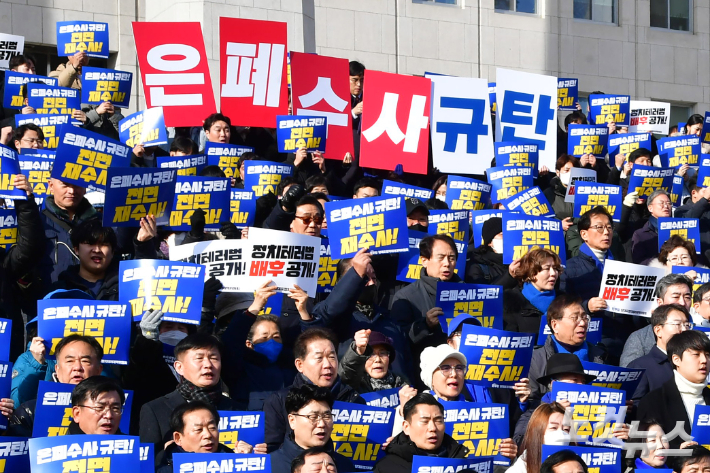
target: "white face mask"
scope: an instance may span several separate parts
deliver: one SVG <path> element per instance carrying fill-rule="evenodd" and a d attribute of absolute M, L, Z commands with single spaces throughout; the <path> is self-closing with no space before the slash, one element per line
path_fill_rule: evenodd
<path fill-rule="evenodd" d="M 547 431 L 544 436 L 544 444 L 547 445 L 568 446 L 570 442 L 570 434 L 563 430 L 559 429 L 554 431 Z"/>
<path fill-rule="evenodd" d="M 176 330 L 166 332 L 159 334 L 159 341 L 163 343 L 171 346 L 175 346 L 183 339 L 188 335 L 182 331 Z"/>
<path fill-rule="evenodd" d="M 446 196 L 444 195 L 436 195 L 435 198 L 443 202 L 445 202 Z"/>
<path fill-rule="evenodd" d="M 491 243 L 491 247 L 496 254 L 502 254 L 503 252 L 503 239 L 501 238 L 494 238 Z"/>
<path fill-rule="evenodd" d="M 561 172 L 559 176 L 560 178 L 561 183 L 566 187 L 567 186 L 570 184 L 571 173 L 569 172 Z"/>

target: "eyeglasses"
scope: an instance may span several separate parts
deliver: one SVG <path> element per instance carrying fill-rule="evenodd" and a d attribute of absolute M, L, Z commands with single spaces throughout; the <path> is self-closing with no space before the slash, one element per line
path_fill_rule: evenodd
<path fill-rule="evenodd" d="M 690 261 L 691 257 L 688 255 L 683 255 L 681 256 L 674 256 L 667 259 L 667 261 L 674 264 L 674 263 Z"/>
<path fill-rule="evenodd" d="M 681 326 L 687 330 L 693 329 L 694 325 L 693 323 L 669 322 L 667 322 L 662 325 L 670 325 L 676 327 Z"/>
<path fill-rule="evenodd" d="M 317 424 L 321 418 L 324 422 L 332 421 L 333 416 L 331 412 L 325 412 L 323 413 L 314 413 L 306 415 L 298 414 L 293 414 L 293 415 L 305 418 L 313 425 Z"/>
<path fill-rule="evenodd" d="M 104 415 L 109 410 L 114 416 L 120 416 L 123 412 L 123 407 L 114 405 L 102 405 L 92 406 L 82 405 L 78 405 L 78 407 L 82 407 L 93 410 L 96 414 L 100 416 Z"/>
<path fill-rule="evenodd" d="M 295 216 L 295 218 L 297 218 L 302 221 L 305 226 L 310 226 L 311 222 L 312 222 L 317 226 L 318 226 L 322 225 L 323 221 L 323 216 L 317 214 L 313 216 L 308 215 L 302 216 Z"/>
<path fill-rule="evenodd" d="M 373 352 L 369 357 L 369 359 L 374 359 L 372 358 L 378 357 L 382 359 L 385 358 L 389 358 L 390 354 L 390 352 L 386 350 L 379 350 L 381 351 Z"/>
<path fill-rule="evenodd" d="M 613 233 L 613 226 L 611 225 L 595 225 L 588 228 L 593 229 L 599 233 L 603 234 L 605 230 L 610 233 Z"/>
<path fill-rule="evenodd" d="M 33 138 L 23 138 L 19 141 L 25 142 L 31 144 L 38 144 L 43 142 L 44 141 L 39 139 Z"/>
<path fill-rule="evenodd" d="M 672 208 L 672 202 L 668 201 L 665 201 L 661 202 L 657 201 L 652 204 L 654 205 L 658 205 L 665 208 L 666 207 L 670 208 L 671 206 Z"/>
<path fill-rule="evenodd" d="M 466 370 L 466 366 L 464 365 L 459 364 L 454 366 L 448 365 L 440 365 L 439 368 L 444 376 L 448 377 L 451 373 L 452 370 L 456 370 L 454 371 L 459 374 L 463 374 Z"/>
<path fill-rule="evenodd" d="M 565 316 L 562 318 L 566 318 L 572 321 L 576 325 L 580 323 L 581 322 L 589 323 L 591 319 L 589 315 L 585 314 L 583 315 Z"/>

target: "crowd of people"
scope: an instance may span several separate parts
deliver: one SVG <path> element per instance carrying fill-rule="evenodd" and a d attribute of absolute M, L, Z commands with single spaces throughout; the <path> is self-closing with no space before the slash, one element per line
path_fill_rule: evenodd
<path fill-rule="evenodd" d="M 625 423 L 617 423 L 614 437 L 638 449 L 626 462 L 630 468 L 670 468 L 679 473 L 709 471 L 710 452 L 689 437 L 696 405 L 710 405 L 707 383 L 710 339 L 695 326 L 710 327 L 710 283 L 694 288 L 695 269 L 710 265 L 709 190 L 699 186 L 693 169 L 686 165 L 679 168 L 685 187 L 683 205 L 674 210 L 668 192 L 660 188 L 646 198 L 625 190 L 633 165 L 657 165 L 655 145 L 617 156 L 613 162 L 587 155 L 577 158 L 567 154 L 567 126 L 587 122 L 581 109 L 568 114 L 558 132 L 556 169 L 541 168 L 535 184 L 543 190 L 566 234 L 566 266 L 552 249 L 536 248 L 511 264 L 504 264 L 502 218 L 492 217 L 483 224 L 480 243 L 461 255 L 450 235 L 432 233 L 419 243 L 421 272 L 411 285 L 396 280 L 397 255 L 374 255 L 366 249 L 337 262 L 337 282 L 330 293 L 313 298 L 296 286 L 285 296 L 279 314 L 263 313 L 269 299 L 281 295 L 269 280 L 252 294 L 222 292 L 219 280 L 210 277 L 204 285 L 200 326 L 164 320 L 161 311 L 147 311 L 134 327 L 128 366 L 102 364 L 103 348 L 92 336 L 69 334 L 54 347 L 55 360 L 48 360 L 49 343 L 35 334 L 38 299 L 119 300 L 118 262 L 127 259 L 168 259 L 170 247 L 208 240 L 249 238 L 249 231 L 226 221 L 218 232 L 205 231 L 205 212 L 194 212 L 189 232 L 174 232 L 157 225 L 154 216 L 146 216 L 135 230 L 102 226 L 102 203 L 91 204 L 83 187 L 52 178 L 41 209 L 24 174 L 15 176 L 13 185 L 27 192 L 28 199 L 14 201 L 18 222 L 17 243 L 2 254 L 1 313 L 13 321 L 11 359 L 14 363 L 11 397 L 0 400 L 0 412 L 8 419 L 7 436 L 32 437 L 39 381 L 73 384 L 68 434 L 131 434 L 154 446 L 156 472 L 172 472 L 175 453 L 269 453 L 273 472 L 354 472 L 353 459 L 333 449 L 334 401 L 364 404 L 362 394 L 398 388 L 395 427 L 374 470 L 383 473 L 410 473 L 414 455 L 463 458 L 471 452 L 445 432 L 445 404 L 452 401 L 504 404 L 509 412 L 509 438 L 501 440 L 496 452 L 509 460 L 512 473 L 588 473 L 584 459 L 567 449 L 543 459 L 542 445 L 575 445 L 566 411 L 570 403 L 551 398 L 553 383 L 591 384 L 596 379 L 582 367 L 582 361 L 646 369 L 628 407 Z M 433 189 L 433 199 L 405 198 L 408 228 L 428 232 L 430 211 L 446 209 L 447 176 L 433 169 L 426 175 L 360 168 L 358 149 L 340 159 L 327 159 L 319 152 L 278 153 L 274 129 L 232 126 L 229 117 L 217 113 L 205 118 L 203 128 L 175 128 L 170 148 L 134 146 L 131 166 L 156 167 L 156 157 L 198 155 L 206 142 L 241 144 L 255 149 L 240 158 L 241 174 L 247 160 L 286 162 L 296 167 L 293 177 L 282 179 L 276 192 L 258 198 L 254 226 L 317 237 L 328 227 L 323 205 L 333 197 L 358 199 L 379 196 L 383 179 Z M 477 386 L 466 381 L 467 357 L 459 350 L 465 324 L 482 325 L 478 318 L 465 314 L 455 317 L 445 329 L 439 324 L 444 312 L 435 302 L 438 282 L 492 284 L 503 288 L 503 313 L 486 315 L 502 318 L 504 331 L 536 334 L 543 322 L 552 332 L 543 345 L 535 347 L 528 375 L 509 389 Z M 613 313 L 599 294 L 606 260 L 619 260 L 667 269 L 654 289 L 658 307 L 643 318 Z M 595 169 L 598 181 L 624 186 L 622 221 L 614 222 L 604 207 L 593 208 L 577 219 L 564 199 L 572 168 Z M 263 411 L 266 441 L 253 445 L 240 440 L 234 450 L 219 443 L 219 411 Z M 14 127 L 14 113 L 34 113 L 28 108 L 2 111 L 2 142 L 15 150 L 43 148 L 43 129 L 31 124 Z M 109 102 L 73 112 L 84 127 L 116 140 L 121 112 Z M 702 252 L 696 254 L 695 245 L 677 234 L 658 246 L 658 218 L 674 216 L 700 219 Z M 360 140 L 365 66 L 353 60 L 349 68 L 354 143 Z M 64 87 L 81 88 L 81 68 L 90 62 L 86 53 L 77 53 L 51 74 Z M 10 61 L 11 70 L 32 73 L 36 67 L 31 56 L 17 56 Z M 591 317 L 602 319 L 602 341 L 594 344 L 587 340 Z M 684 134 L 699 134 L 704 118 L 696 114 L 687 119 Z M 134 392 L 131 411 L 124 411 L 125 389 Z M 217 166 L 207 166 L 202 176 L 225 176 Z M 129 432 L 119 431 L 120 419 L 130 414 Z M 632 421 L 648 437 L 633 437 Z M 454 268 L 461 257 L 467 259 L 464 273 Z M 671 273 L 672 266 L 689 266 L 685 274 Z M 682 449 L 686 455 L 665 455 L 668 448 Z M 232 179 L 232 187 L 244 188 L 241 176 Z M 609 123 L 613 135 L 627 131 Z"/>

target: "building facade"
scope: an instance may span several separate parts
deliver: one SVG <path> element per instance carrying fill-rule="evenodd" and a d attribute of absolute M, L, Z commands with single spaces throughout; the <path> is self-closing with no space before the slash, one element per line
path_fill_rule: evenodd
<path fill-rule="evenodd" d="M 362 61 L 369 69 L 420 75 L 429 72 L 485 78 L 494 83 L 497 67 L 579 79 L 580 96 L 596 91 L 631 95 L 632 99 L 672 102 L 672 123 L 710 109 L 710 0 L 0 0 L 0 31 L 26 36 L 27 51 L 38 56 L 38 73 L 46 72 L 61 62 L 56 53 L 56 21 L 79 19 L 109 22 L 111 59 L 94 64 L 134 72 L 133 104 L 144 105 L 131 28 L 132 21 L 199 21 L 202 25 L 216 99 L 219 95 L 219 44 L 218 17 L 224 16 L 288 22 L 289 50 L 310 52 Z"/>

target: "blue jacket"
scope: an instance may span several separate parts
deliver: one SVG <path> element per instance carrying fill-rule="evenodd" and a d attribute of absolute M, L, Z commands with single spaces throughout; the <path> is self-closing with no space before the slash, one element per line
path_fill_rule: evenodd
<path fill-rule="evenodd" d="M 270 454 L 271 460 L 271 473 L 291 473 L 291 463 L 304 449 L 297 445 L 293 439 L 293 434 L 287 436 L 280 448 Z M 337 471 L 342 472 L 352 472 L 356 471 L 355 467 L 350 459 L 340 454 L 334 452 L 332 441 L 329 440 L 326 446 L 330 455 L 333 459 L 336 465 Z"/>
<path fill-rule="evenodd" d="M 667 355 L 660 350 L 656 344 L 651 349 L 648 354 L 636 359 L 629 363 L 628 368 L 642 369 L 646 370 L 633 396 L 633 401 L 638 401 L 649 392 L 659 388 L 667 381 L 673 378 L 673 368 L 669 360 Z"/>
<path fill-rule="evenodd" d="M 30 342 L 28 345 L 28 350 L 20 355 L 13 365 L 13 369 L 11 387 L 11 397 L 17 407 L 28 401 L 36 398 L 39 380 L 52 381 L 52 376 L 55 370 L 56 361 L 52 360 L 48 360 L 43 366 L 37 362 L 29 351 Z"/>

